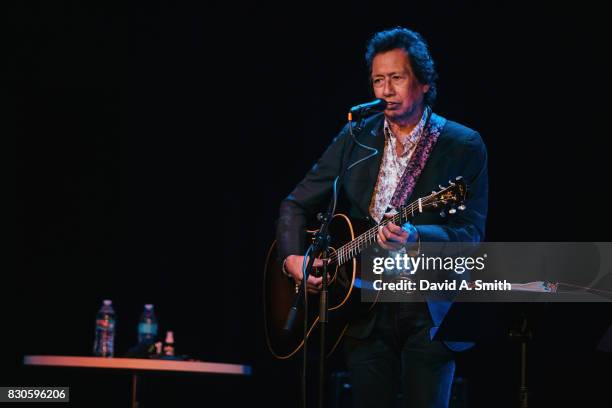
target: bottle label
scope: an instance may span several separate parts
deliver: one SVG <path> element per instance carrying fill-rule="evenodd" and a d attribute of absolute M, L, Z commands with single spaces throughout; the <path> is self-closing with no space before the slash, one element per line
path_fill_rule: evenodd
<path fill-rule="evenodd" d="M 104 319 L 97 319 L 96 321 L 96 325 L 98 329 L 105 330 L 114 330 L 115 324 L 116 323 L 112 320 Z"/>
<path fill-rule="evenodd" d="M 157 324 L 155 323 L 139 323 L 138 330 L 139 334 L 147 334 L 156 335 L 157 333 Z"/>

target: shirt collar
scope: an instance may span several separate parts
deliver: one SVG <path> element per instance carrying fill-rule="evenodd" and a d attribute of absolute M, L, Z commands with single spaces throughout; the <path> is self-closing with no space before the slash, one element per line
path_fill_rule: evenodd
<path fill-rule="evenodd" d="M 425 125 L 426 118 L 428 114 L 429 107 L 426 107 L 423 111 L 422 116 L 419 122 L 410 133 L 404 140 L 402 144 L 405 148 L 408 145 L 412 145 L 416 143 L 420 137 L 423 129 Z M 385 117 L 384 122 L 384 133 L 386 138 L 391 138 L 396 140 L 394 141 L 400 141 L 392 131 L 389 122 Z"/>

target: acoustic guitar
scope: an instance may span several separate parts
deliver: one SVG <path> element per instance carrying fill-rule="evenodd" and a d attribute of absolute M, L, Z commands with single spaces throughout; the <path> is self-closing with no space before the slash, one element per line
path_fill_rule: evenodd
<path fill-rule="evenodd" d="M 378 228 L 389 222 L 402 225 L 425 211 L 432 210 L 440 211 L 442 215 L 453 214 L 458 210 L 463 210 L 467 187 L 460 176 L 445 187 L 439 186 L 440 190 L 420 198 L 405 206 L 400 208 L 395 216 L 385 219 L 379 225 L 370 220 L 354 220 L 343 214 L 334 214 L 329 229 L 331 238 L 328 260 L 328 273 L 330 277 L 328 284 L 329 311 L 326 332 L 327 356 L 335 350 L 352 319 L 370 311 L 376 303 L 377 297 L 372 301 L 363 302 L 361 298 L 361 262 L 368 259 L 364 253 L 375 245 Z M 304 345 L 304 301 L 299 302 L 297 318 L 290 331 L 284 329 L 289 311 L 293 304 L 299 288 L 293 280 L 282 272 L 282 260 L 278 259 L 276 240 L 268 250 L 264 269 L 263 290 L 265 336 L 270 351 L 277 359 L 288 359 L 295 355 Z M 319 319 L 319 295 L 308 294 L 308 309 L 306 342 L 315 333 Z M 310 230 L 305 233 L 313 237 L 317 231 Z M 313 274 L 320 277 L 321 271 L 314 269 Z"/>

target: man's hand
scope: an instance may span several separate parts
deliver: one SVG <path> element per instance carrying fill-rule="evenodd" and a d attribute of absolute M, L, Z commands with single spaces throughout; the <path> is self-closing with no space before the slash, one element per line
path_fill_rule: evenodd
<path fill-rule="evenodd" d="M 285 259 L 285 270 L 294 280 L 297 284 L 301 284 L 303 278 L 302 267 L 303 269 L 304 256 L 290 255 Z M 322 277 L 316 277 L 311 274 L 308 277 L 306 288 L 310 294 L 316 294 L 320 292 L 322 285 Z M 315 259 L 313 265 L 314 268 L 322 267 L 324 262 L 320 259 Z M 328 275 L 328 281 L 329 279 L 329 273 Z"/>
<path fill-rule="evenodd" d="M 388 251 L 397 251 L 404 247 L 409 242 L 415 242 L 415 237 L 411 236 L 407 230 L 405 230 L 410 228 L 403 228 L 389 221 L 385 226 L 380 226 L 377 235 L 377 242 L 380 247 Z"/>

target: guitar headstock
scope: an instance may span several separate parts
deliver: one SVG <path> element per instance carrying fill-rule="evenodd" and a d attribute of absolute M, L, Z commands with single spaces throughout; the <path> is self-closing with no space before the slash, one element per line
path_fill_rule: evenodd
<path fill-rule="evenodd" d="M 439 185 L 440 191 L 432 191 L 432 194 L 426 197 L 424 205 L 436 208 L 442 208 L 441 215 L 444 216 L 447 209 L 449 214 L 454 214 L 458 210 L 462 211 L 466 209 L 464 202 L 467 196 L 467 186 L 462 177 L 463 176 L 457 176 L 454 181 L 450 181 L 446 187 Z"/>
<path fill-rule="evenodd" d="M 440 215 L 444 218 L 447 214 L 455 214 L 457 210 L 462 211 L 466 208 L 464 202 L 467 196 L 467 186 L 462 177 L 458 176 L 445 187 L 439 185 L 440 191 L 433 191 L 430 195 L 422 197 L 403 207 L 394 217 L 391 221 L 399 225 L 413 218 L 417 214 L 422 212 L 426 209 L 440 209 Z"/>

